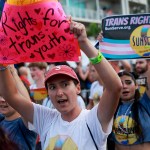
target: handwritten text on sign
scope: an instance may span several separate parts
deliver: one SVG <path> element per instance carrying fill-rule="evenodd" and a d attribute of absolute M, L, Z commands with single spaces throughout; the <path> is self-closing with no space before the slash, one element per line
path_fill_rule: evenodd
<path fill-rule="evenodd" d="M 0 24 L 0 63 L 15 63 L 26 62 L 41 61 L 54 62 L 59 61 L 72 60 L 77 61 L 79 54 L 79 48 L 78 44 L 77 39 L 74 39 L 74 35 L 70 33 L 69 24 L 67 20 L 66 21 L 66 16 L 59 2 L 44 2 L 42 3 L 38 3 L 29 5 L 21 6 L 16 6 L 5 4 L 4 10 L 2 16 Z"/>

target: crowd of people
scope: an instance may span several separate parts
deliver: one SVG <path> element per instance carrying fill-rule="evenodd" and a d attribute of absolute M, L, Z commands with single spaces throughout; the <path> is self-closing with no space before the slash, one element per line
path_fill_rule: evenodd
<path fill-rule="evenodd" d="M 83 69 L 82 62 L 77 62 L 77 67 L 73 68 L 66 62 L 58 63 L 34 62 L 17 67 L 17 65 L 6 65 L 0 64 L 0 145 L 0 149 L 17 150 L 67 150 L 65 149 L 73 150 L 77 149 L 82 150 L 150 150 L 150 86 L 150 59 L 139 59 L 135 60 L 135 64 L 131 64 L 128 60 L 112 61 L 106 60 L 102 53 L 93 46 L 87 36 L 85 27 L 83 24 L 73 21 L 69 17 L 70 27 L 70 32 L 77 38 L 80 48 L 87 56 L 90 62 L 86 69 Z M 29 79 L 29 73 L 32 79 Z M 99 39 L 97 40 L 101 40 L 101 34 Z"/>

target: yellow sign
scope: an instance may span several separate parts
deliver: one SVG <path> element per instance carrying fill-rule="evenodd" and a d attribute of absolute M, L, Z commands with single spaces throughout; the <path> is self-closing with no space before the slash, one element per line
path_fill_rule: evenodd
<path fill-rule="evenodd" d="M 132 33 L 130 37 L 130 45 L 131 47 L 138 55 L 146 57 L 150 57 L 150 25 L 144 25 L 137 27 Z"/>
<path fill-rule="evenodd" d="M 25 5 L 39 2 L 44 1 L 57 2 L 57 0 L 7 0 L 8 5 L 9 4 L 18 5 Z"/>

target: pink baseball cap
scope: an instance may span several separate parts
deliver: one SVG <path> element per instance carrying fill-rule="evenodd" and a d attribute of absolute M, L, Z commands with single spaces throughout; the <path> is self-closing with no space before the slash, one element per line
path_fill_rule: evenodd
<path fill-rule="evenodd" d="M 62 74 L 70 77 L 74 79 L 79 83 L 80 83 L 80 82 L 76 74 L 72 68 L 66 65 L 60 65 L 56 66 L 49 70 L 46 74 L 45 83 L 45 87 L 47 87 L 47 82 L 50 78 L 56 76 L 54 75 Z"/>

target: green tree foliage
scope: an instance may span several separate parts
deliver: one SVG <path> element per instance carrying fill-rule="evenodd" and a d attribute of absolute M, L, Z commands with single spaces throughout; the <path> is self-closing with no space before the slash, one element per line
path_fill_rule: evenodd
<path fill-rule="evenodd" d="M 96 38 L 101 30 L 101 28 L 99 24 L 94 23 L 90 23 L 88 27 L 87 28 L 87 34 L 88 36 L 92 36 Z"/>

